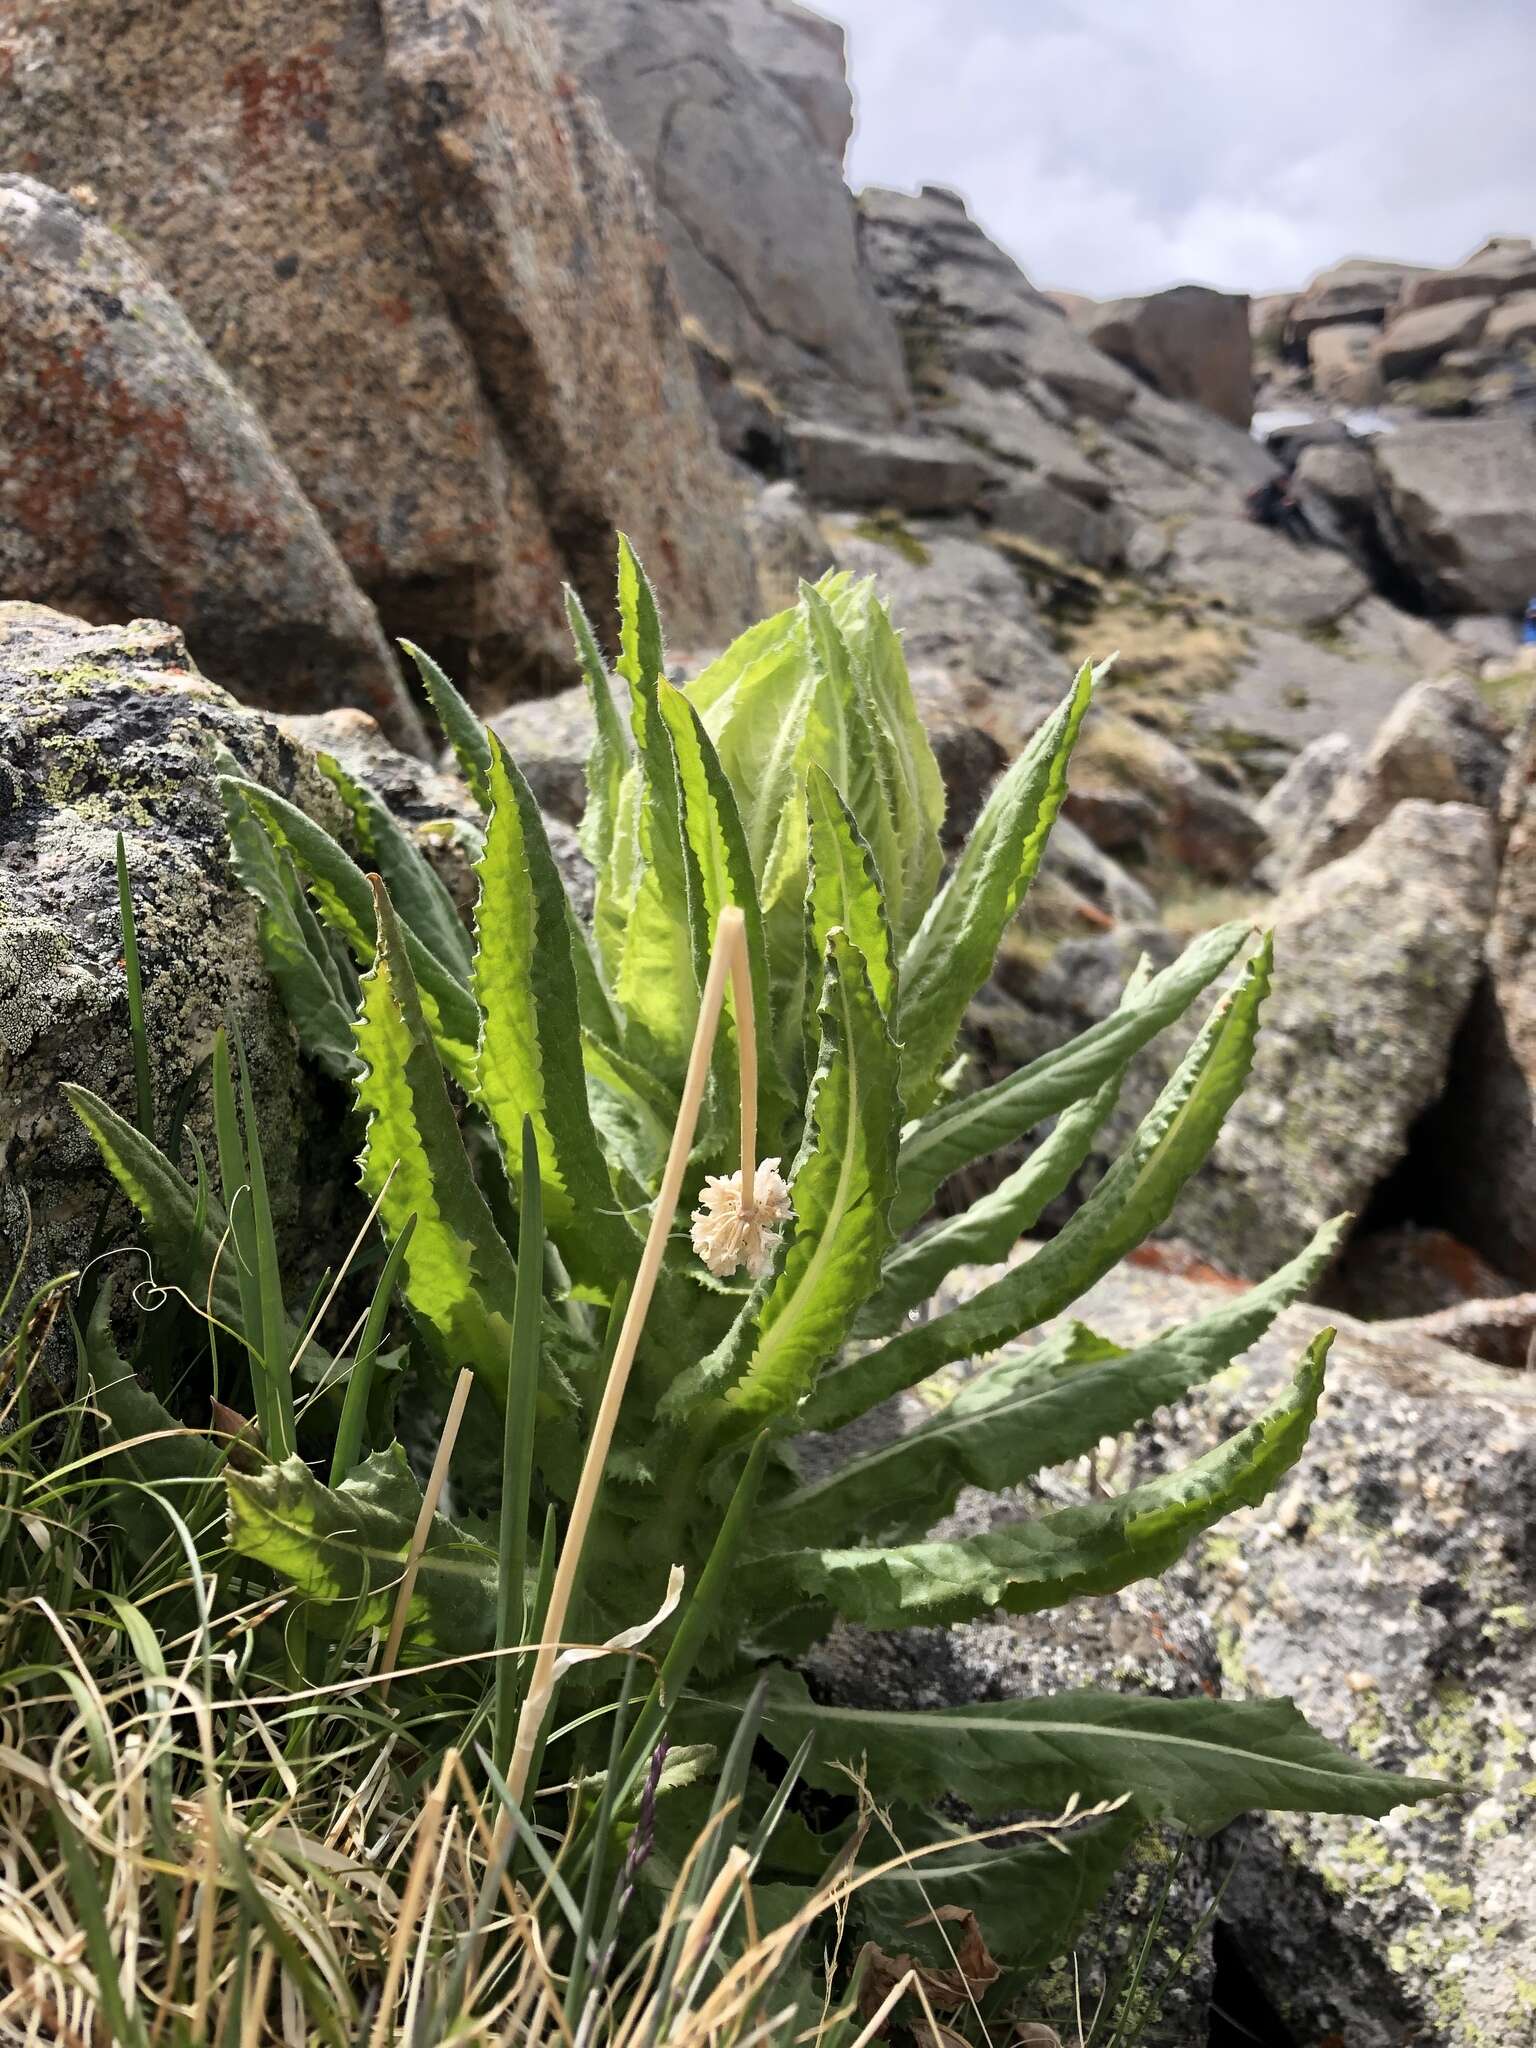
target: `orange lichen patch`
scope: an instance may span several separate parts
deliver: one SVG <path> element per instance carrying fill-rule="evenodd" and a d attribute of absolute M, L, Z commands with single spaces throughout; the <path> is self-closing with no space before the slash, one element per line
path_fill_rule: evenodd
<path fill-rule="evenodd" d="M 1224 1271 L 1203 1259 L 1194 1248 L 1182 1240 L 1151 1240 L 1130 1252 L 1126 1261 L 1130 1265 L 1234 1292 L 1244 1291 L 1249 1283 Z"/>

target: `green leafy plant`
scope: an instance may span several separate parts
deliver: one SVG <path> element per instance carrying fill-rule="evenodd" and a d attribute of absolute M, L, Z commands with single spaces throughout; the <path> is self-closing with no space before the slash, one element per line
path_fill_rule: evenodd
<path fill-rule="evenodd" d="M 1008 1489 L 1128 1428 L 1222 1371 L 1321 1273 L 1339 1237 L 1336 1223 L 1273 1277 L 1194 1322 L 1127 1351 L 1059 1317 L 1168 1215 L 1247 1079 L 1272 957 L 1244 923 L 1209 932 L 1159 975 L 1136 974 L 1112 1016 L 994 1086 L 962 1093 L 954 1063 L 962 1018 L 1039 866 L 1096 677 L 1088 667 L 995 789 L 947 874 L 940 844 L 944 796 L 889 616 L 869 584 L 829 575 L 680 689 L 669 682 L 652 590 L 626 544 L 619 560 L 619 695 L 575 597 L 567 602 L 594 720 L 582 845 L 594 878 L 591 917 L 579 916 L 517 762 L 424 654 L 410 650 L 484 816 L 473 934 L 416 844 L 332 762 L 368 871 L 303 811 L 234 774 L 222 781 L 237 867 L 259 901 L 269 961 L 309 1049 L 351 1082 L 362 1123 L 360 1178 L 391 1256 L 374 1308 L 397 1286 L 410 1318 L 412 1399 L 443 1409 L 452 1372 L 468 1370 L 450 1413 L 455 1512 L 434 1514 L 448 1452 L 423 1496 L 373 1387 L 347 1402 L 349 1455 L 334 1454 L 343 1364 L 300 1337 L 274 1283 L 248 1092 L 242 1155 L 229 1079 L 215 1086 L 223 1202 L 86 1090 L 72 1098 L 178 1284 L 208 1301 L 247 1355 L 267 1462 L 227 1479 L 233 1551 L 287 1582 L 311 1638 L 344 1642 L 378 1626 L 403 1571 L 411 1592 L 394 1642 L 404 1661 L 543 1643 L 489 1707 L 514 1802 L 539 1775 L 556 1695 L 602 1715 L 605 1679 L 554 1666 L 554 1639 L 610 1644 L 653 1615 L 660 1672 L 611 1768 L 613 1812 L 630 1810 L 662 1725 L 675 1743 L 720 1743 L 756 1684 L 765 1737 L 813 1783 L 835 1793 L 857 1771 L 918 1840 L 946 1795 L 984 1816 L 1078 1799 L 1122 1801 L 1060 1858 L 1018 1844 L 936 1858 L 932 1888 L 973 1907 L 1001 1949 L 1043 1960 L 1112 1871 L 1130 1830 L 1162 1815 L 1203 1831 L 1263 1805 L 1379 1814 L 1432 1788 L 1374 1772 L 1314 1734 L 1291 1703 L 1148 1699 L 1089 1691 L 905 1716 L 817 1701 L 792 1662 L 841 1620 L 879 1629 L 1047 1609 L 1163 1571 L 1222 1513 L 1265 1496 L 1301 1453 L 1322 1387 L 1328 1336 L 1310 1346 L 1285 1397 L 1208 1456 L 1126 1492 L 966 1536 L 932 1537 L 964 1486 Z M 939 1290 L 959 1265 L 1002 1261 L 1084 1162 L 1133 1057 L 1235 971 L 1122 1154 L 1060 1234 L 953 1306 Z M 946 1367 L 974 1367 L 927 1422 L 875 1447 L 802 1465 L 795 1437 L 838 1429 Z M 1043 1126 L 1049 1133 L 994 1190 L 957 1215 L 934 1211 L 950 1177 Z"/>

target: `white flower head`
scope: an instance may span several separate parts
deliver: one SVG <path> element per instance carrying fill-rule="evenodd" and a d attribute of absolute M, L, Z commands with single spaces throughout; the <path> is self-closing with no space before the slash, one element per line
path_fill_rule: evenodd
<path fill-rule="evenodd" d="M 691 1238 L 694 1250 L 715 1277 L 731 1277 L 742 1264 L 754 1280 L 767 1275 L 783 1235 L 782 1226 L 792 1216 L 789 1187 L 780 1173 L 780 1157 L 761 1160 L 756 1169 L 751 1202 L 743 1201 L 742 1173 L 708 1177 L 692 1220 Z"/>

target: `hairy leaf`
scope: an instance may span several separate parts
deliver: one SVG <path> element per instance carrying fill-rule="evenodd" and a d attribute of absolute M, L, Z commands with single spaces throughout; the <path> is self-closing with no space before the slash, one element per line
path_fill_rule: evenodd
<path fill-rule="evenodd" d="M 1183 1015 L 1253 937 L 1252 926 L 1236 920 L 1202 936 L 1177 960 L 1150 981 L 1142 994 L 1072 1040 L 999 1083 L 934 1110 L 904 1138 L 900 1156 L 901 1183 L 892 1219 L 900 1231 L 922 1219 L 942 1182 L 967 1165 L 1020 1138 L 1039 1123 L 1095 1091 L 1159 1033 Z"/>
<path fill-rule="evenodd" d="M 574 1279 L 607 1291 L 632 1272 L 639 1241 L 615 1208 L 614 1192 L 590 1117 L 583 1066 L 577 978 L 572 958 L 567 899 L 533 794 L 499 740 L 493 738 L 488 784 L 491 803 L 476 918 L 475 993 L 482 1019 L 475 1094 L 498 1134 L 510 1176 L 520 1182 L 523 1117 L 532 1118 L 538 1150 L 547 1227 Z"/>
<path fill-rule="evenodd" d="M 872 991 L 884 1014 L 894 1027 L 897 989 L 893 942 L 878 871 L 869 848 L 852 813 L 832 779 L 817 762 L 810 763 L 807 778 L 809 868 L 806 908 L 806 945 L 813 973 L 819 974 L 831 930 L 842 928 L 864 959 Z"/>
<path fill-rule="evenodd" d="M 256 902 L 262 954 L 305 1049 L 337 1077 L 347 1079 L 355 1069 L 352 1035 L 353 1003 L 337 963 L 299 883 L 291 857 L 280 853 L 234 781 L 224 780 L 220 786 L 233 863 L 237 876 Z"/>
<path fill-rule="evenodd" d="M 885 1628 L 966 1620 L 1000 1607 L 1011 1613 L 1037 1612 L 1084 1594 L 1102 1594 L 1163 1571 L 1177 1561 L 1193 1537 L 1232 1509 L 1262 1499 L 1298 1459 L 1315 1414 L 1332 1330 L 1314 1339 L 1288 1392 L 1240 1434 L 1179 1471 L 1160 1476 L 1117 1498 L 1066 1508 L 969 1537 L 909 1544 L 791 1553 L 764 1576 L 772 1583 L 781 1576 L 807 1597 L 866 1627 Z"/>
<path fill-rule="evenodd" d="M 307 1619 L 318 1634 L 343 1640 L 389 1623 L 423 1497 L 398 1442 L 362 1463 L 335 1489 L 322 1485 L 298 1456 L 251 1474 L 227 1472 L 228 1540 L 233 1552 L 268 1567 L 292 1585 L 304 1602 Z M 420 1660 L 443 1655 L 471 1655 L 490 1647 L 495 1633 L 496 1552 L 435 1515 L 407 1611 L 403 1648 Z"/>
<path fill-rule="evenodd" d="M 516 1268 L 472 1173 L 421 1005 L 408 954 L 383 887 L 378 888 L 379 943 L 373 968 L 363 979 L 363 1003 L 355 1033 L 365 1069 L 356 1092 L 368 1119 L 360 1170 L 365 1193 L 381 1201 L 380 1221 L 392 1241 L 413 1215 L 417 1221 L 406 1252 L 402 1291 L 415 1318 L 448 1366 L 470 1364 L 499 1398 L 505 1395 Z"/>
<path fill-rule="evenodd" d="M 307 881 L 328 924 L 348 943 L 360 967 L 372 963 L 375 940 L 373 900 L 367 877 L 334 839 L 297 807 L 259 785 L 238 778 L 221 778 L 221 790 L 227 781 L 243 796 L 279 847 L 288 852 Z M 473 1085 L 479 1018 L 470 992 L 409 929 L 403 931 L 403 945 L 419 994 L 420 1005 L 445 1063 L 465 1086 Z"/>
<path fill-rule="evenodd" d="M 1304 1295 L 1326 1269 L 1340 1242 L 1347 1218 L 1326 1224 L 1302 1253 L 1266 1281 L 1192 1322 L 1127 1352 L 1074 1323 L 1031 1349 L 1016 1352 L 964 1384 L 936 1418 L 777 1500 L 764 1524 L 765 1541 L 832 1542 L 845 1531 L 926 1530 L 950 1511 L 963 1484 L 1001 1492 L 1046 1467 L 1086 1453 L 1102 1438 L 1120 1433 L 1214 1376 L 1257 1341 L 1284 1307 Z"/>
<path fill-rule="evenodd" d="M 488 787 L 489 749 L 486 728 L 435 660 L 412 641 L 403 640 L 399 643 L 416 667 L 428 697 L 446 735 L 473 796 L 483 810 L 489 807 Z"/>
<path fill-rule="evenodd" d="M 356 779 L 331 755 L 322 751 L 316 755 L 317 764 L 339 794 L 351 819 L 353 838 L 370 866 L 382 875 L 400 917 L 444 968 L 467 987 L 473 957 L 469 937 L 445 884 L 410 836 L 376 795 Z"/>
<path fill-rule="evenodd" d="M 1095 672 L 1085 663 L 1071 693 L 993 790 L 952 872 L 907 950 L 901 966 L 905 1101 L 909 1114 L 928 1108 L 939 1072 L 950 1057 L 967 1004 L 990 973 L 1000 939 L 1034 877 L 1065 793 L 1067 765 L 1092 693 Z"/>
<path fill-rule="evenodd" d="M 596 637 L 577 593 L 568 585 L 564 592 L 566 614 L 594 717 L 594 735 L 586 763 L 587 800 L 580 830 L 581 848 L 597 873 L 602 873 L 611 858 L 622 782 L 631 754 L 628 736 L 614 700 L 611 682 Z"/>
<path fill-rule="evenodd" d="M 805 1419 L 810 1427 L 833 1427 L 954 1360 L 989 1352 L 1064 1309 L 1166 1218 L 1187 1178 L 1203 1163 L 1250 1069 L 1260 1009 L 1269 987 L 1271 946 L 1267 939 L 1247 966 L 1239 986 L 1223 999 L 1125 1150 L 1068 1225 L 1033 1258 L 1013 1268 L 962 1306 L 895 1337 L 880 1348 L 825 1375 Z"/>
<path fill-rule="evenodd" d="M 782 1754 L 793 1754 L 808 1734 L 815 1743 L 803 1773 L 811 1783 L 839 1792 L 848 1788 L 843 1766 L 866 1760 L 883 1799 L 914 1806 L 952 1795 L 985 1816 L 1018 1806 L 1058 1809 L 1075 1794 L 1088 1802 L 1132 1792 L 1148 1811 L 1164 1813 L 1203 1833 L 1213 1832 L 1248 1810 L 1262 1809 L 1357 1813 L 1376 1817 L 1445 1789 L 1431 1781 L 1380 1773 L 1316 1734 L 1289 1699 L 1237 1702 L 1200 1698 L 1172 1699 L 1086 1691 L 917 1713 L 829 1706 L 812 1701 L 801 1678 L 780 1672 L 769 1689 L 764 1708 L 764 1729 Z"/>

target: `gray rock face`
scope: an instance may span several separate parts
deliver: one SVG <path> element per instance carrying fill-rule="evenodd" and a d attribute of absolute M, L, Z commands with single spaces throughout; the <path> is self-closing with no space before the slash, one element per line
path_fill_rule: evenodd
<path fill-rule="evenodd" d="M 1320 397 L 1344 406 L 1372 406 L 1383 397 L 1382 377 L 1372 352 L 1380 330 L 1369 323 L 1346 322 L 1314 327 L 1307 339 L 1307 355 L 1315 391 Z"/>
<path fill-rule="evenodd" d="M 1462 265 L 1450 269 L 1421 272 L 1405 281 L 1399 304 L 1405 311 L 1482 295 L 1498 299 L 1536 286 L 1536 247 L 1529 239 L 1518 237 L 1495 237 Z"/>
<path fill-rule="evenodd" d="M 1536 289 L 1518 291 L 1496 305 L 1489 315 L 1483 331 L 1483 338 L 1489 347 L 1502 350 L 1529 344 L 1536 340 Z"/>
<path fill-rule="evenodd" d="M 1259 869 L 1260 877 L 1271 887 L 1279 888 L 1292 873 L 1299 848 L 1310 840 L 1337 790 L 1358 757 L 1357 745 L 1346 732 L 1325 733 L 1308 742 L 1258 805 L 1256 814 L 1270 837 L 1271 850 Z"/>
<path fill-rule="evenodd" d="M 1239 1274 L 1259 1274 L 1297 1252 L 1326 1217 L 1359 1208 L 1403 1155 L 1413 1121 L 1441 1093 L 1455 1036 L 1477 975 L 1497 879 L 1494 826 L 1487 813 L 1469 805 L 1401 802 L 1362 845 L 1282 896 L 1273 913 L 1276 969 L 1248 1089 L 1229 1116 L 1208 1166 L 1186 1190 L 1176 1215 L 1177 1228 L 1205 1253 Z"/>
<path fill-rule="evenodd" d="M 901 329 L 913 384 L 920 394 L 939 395 L 949 375 L 957 374 L 991 388 L 1020 389 L 1031 398 L 1038 389 L 1101 421 L 1117 420 L 1135 401 L 1139 385 L 1131 374 L 1093 348 L 1029 282 L 1017 265 L 972 222 L 959 196 L 930 186 L 917 195 L 867 188 L 859 197 L 860 248 L 878 293 Z"/>
<path fill-rule="evenodd" d="M 215 662 L 238 694 L 273 709 L 313 710 L 344 701 L 366 705 L 403 745 L 424 749 L 425 735 L 374 613 L 257 416 L 212 359 L 175 303 L 126 244 L 71 202 L 27 177 L 0 181 L 0 588 L 89 618 L 164 617 L 181 625 L 195 656 Z"/>
<path fill-rule="evenodd" d="M 1479 296 L 1423 303 L 1391 319 L 1376 344 L 1375 357 L 1384 379 L 1416 377 L 1433 368 L 1447 352 L 1472 346 L 1482 333 L 1494 301 L 1491 297 Z"/>
<path fill-rule="evenodd" d="M 1252 358 L 1248 298 L 1189 284 L 1142 297 L 1109 301 L 1083 315 L 1075 324 L 1104 352 L 1145 378 L 1166 397 L 1197 403 L 1243 429 L 1252 419 Z"/>
<path fill-rule="evenodd" d="M 783 479 L 765 487 L 746 508 L 745 522 L 762 608 L 765 616 L 796 603 L 800 581 L 814 582 L 833 565 L 832 550 L 810 506 L 794 483 Z"/>
<path fill-rule="evenodd" d="M 1151 856 L 1215 882 L 1245 881 L 1269 847 L 1267 833 L 1252 809 L 1210 775 L 1170 738 L 1106 708 L 1096 714 L 1074 772 L 1065 810 L 1101 845 L 1109 844 L 1092 824 L 1095 817 L 1105 818 L 1111 832 L 1127 829 L 1129 821 L 1104 810 L 1104 799 L 1117 791 L 1133 793 L 1144 810 L 1140 829 L 1121 841 L 1121 851 L 1133 846 L 1144 857 Z"/>
<path fill-rule="evenodd" d="M 1385 720 L 1362 760 L 1336 783 L 1317 817 L 1292 846 L 1288 879 L 1312 872 L 1358 847 L 1400 801 L 1419 799 L 1432 803 L 1470 804 L 1496 813 L 1507 755 L 1500 730 L 1474 686 L 1461 678 L 1419 684 L 1407 692 Z"/>
<path fill-rule="evenodd" d="M 734 489 L 696 382 L 646 195 L 593 102 L 565 72 L 542 14 L 476 0 L 214 0 L 190 9 L 110 0 L 91 10 L 11 11 L 0 26 L 0 66 L 12 82 L 0 110 L 0 162 L 22 163 L 61 190 L 88 183 L 104 219 L 140 251 L 256 411 L 390 633 L 415 637 L 492 704 L 568 659 L 558 593 L 562 576 L 581 586 L 595 615 L 608 613 L 615 525 L 632 533 L 680 638 L 715 638 L 744 624 L 753 602 Z"/>
<path fill-rule="evenodd" d="M 839 30 L 803 9 L 772 0 L 731 0 L 723 7 L 638 0 L 556 0 L 555 11 L 571 59 L 651 186 L 682 300 L 708 333 L 747 373 L 792 396 L 799 408 L 889 425 L 909 409 L 906 379 L 896 333 L 858 266 L 853 202 L 842 181 L 841 155 L 852 118 Z"/>
<path fill-rule="evenodd" d="M 38 606 L 0 606 L 0 1024 L 0 1262 L 9 1276 L 25 1235 L 23 1197 L 30 1199 L 35 1233 L 27 1272 L 31 1284 L 80 1264 L 110 1186 L 92 1144 L 59 1091 L 64 1080 L 83 1082 L 131 1117 L 135 1096 L 114 864 L 114 833 L 123 831 L 136 913 L 154 1083 L 162 1114 L 209 1050 L 218 1025 L 237 1027 L 247 1050 L 277 1223 L 297 1255 L 310 1251 L 327 1218 L 302 1204 L 330 1205 L 352 1182 L 340 1103 L 300 1067 L 294 1034 L 259 957 L 254 908 L 228 869 L 223 818 L 213 780 L 215 752 L 226 747 L 249 773 L 337 829 L 340 805 L 303 748 L 196 671 L 176 630 L 151 622 L 95 627 Z M 208 1142 L 205 1092 L 190 1125 Z"/>
<path fill-rule="evenodd" d="M 1225 1384 L 1167 1412 L 1140 1440 L 1125 1484 L 1203 1451 L 1282 1390 L 1303 1347 L 1324 1323 L 1337 1326 L 1324 1405 L 1303 1462 L 1275 1498 L 1229 1518 L 1191 1554 L 1200 1605 L 1215 1627 L 1225 1694 L 1291 1695 L 1322 1731 L 1382 1767 L 1444 1778 L 1455 1788 L 1444 1800 L 1399 1809 L 1380 1823 L 1285 1815 L 1244 1823 L 1223 1841 L 1234 1867 L 1220 1906 L 1223 1931 L 1298 2043 L 1346 2042 L 1349 2048 L 1494 2048 L 1522 2040 L 1524 1986 L 1536 1980 L 1536 1885 L 1527 1848 L 1535 1811 L 1536 1649 L 1528 1619 L 1536 1455 L 1536 1392 L 1527 1373 L 1503 1373 L 1422 1337 L 1301 1306 L 1287 1311 Z M 1087 1294 L 1074 1312 L 1124 1344 L 1208 1310 L 1220 1300 L 1207 1285 L 1128 1265 Z"/>
<path fill-rule="evenodd" d="M 1519 612 L 1536 588 L 1536 435 L 1521 421 L 1419 421 L 1380 438 L 1372 450 L 1391 520 L 1390 533 L 1403 565 L 1433 597 L 1452 610 Z"/>
<path fill-rule="evenodd" d="M 944 436 L 869 431 L 850 426 L 794 421 L 787 436 L 798 479 L 816 502 L 839 507 L 889 507 L 920 514 L 964 509 L 975 503 L 988 481 L 988 470 L 965 443 Z"/>
<path fill-rule="evenodd" d="M 1444 1201 L 1470 1242 L 1519 1282 L 1536 1285 L 1536 718 L 1531 718 L 1506 776 L 1503 795 L 1504 859 L 1487 945 L 1486 971 L 1473 1002 L 1443 1102 L 1430 1135 L 1432 1167 L 1444 1191 Z"/>
<path fill-rule="evenodd" d="M 1287 333 L 1294 343 L 1305 344 L 1316 327 L 1346 323 L 1380 325 L 1397 304 L 1409 281 L 1427 275 L 1420 267 L 1368 258 L 1350 258 L 1319 273 L 1291 306 Z"/>
<path fill-rule="evenodd" d="M 1232 609 L 1267 622 L 1296 629 L 1331 626 L 1366 595 L 1366 577 L 1348 557 L 1330 548 L 1299 545 L 1240 516 L 1213 514 L 1190 517 L 1176 533 L 1170 564 L 1171 580 L 1225 601 Z"/>

